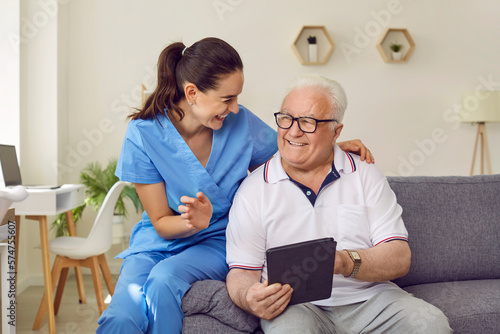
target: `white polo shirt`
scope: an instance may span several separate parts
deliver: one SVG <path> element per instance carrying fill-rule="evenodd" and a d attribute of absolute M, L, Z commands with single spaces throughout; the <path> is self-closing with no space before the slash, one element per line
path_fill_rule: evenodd
<path fill-rule="evenodd" d="M 267 249 L 288 244 L 326 237 L 333 237 L 337 242 L 337 250 L 348 249 L 368 249 L 380 243 L 395 240 L 407 240 L 407 232 L 401 217 L 402 209 L 397 203 L 396 198 L 385 177 L 375 165 L 360 161 L 359 157 L 344 152 L 335 144 L 334 153 L 334 165 L 316 197 L 313 191 L 304 186 L 300 187 L 288 177 L 282 166 L 279 152 L 265 164 L 256 170 L 244 180 L 236 194 L 229 215 L 229 223 L 226 231 L 227 241 L 227 261 L 230 269 L 237 268 L 262 271 L 261 281 L 267 280 L 267 271 L 265 255 Z M 365 301 L 381 290 L 398 287 L 390 282 L 376 283 L 364 282 L 341 275 L 334 275 L 331 298 L 314 302 L 315 305 L 332 306 L 345 305 Z"/>

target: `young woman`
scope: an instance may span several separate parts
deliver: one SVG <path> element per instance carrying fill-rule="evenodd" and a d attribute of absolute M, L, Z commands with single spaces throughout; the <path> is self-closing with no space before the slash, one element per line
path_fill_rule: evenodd
<path fill-rule="evenodd" d="M 131 115 L 116 173 L 120 179 L 134 183 L 145 209 L 141 220 L 132 231 L 129 248 L 119 255 L 124 261 L 111 303 L 99 319 L 97 333 L 181 333 L 183 314 L 181 307 L 182 297 L 194 281 L 208 279 L 224 280 L 228 271 L 225 258 L 225 233 L 228 212 L 236 190 L 247 173 L 266 161 L 277 151 L 276 132 L 236 101 L 243 88 L 243 64 L 237 52 L 228 43 L 216 38 L 206 38 L 187 48 L 181 43 L 174 43 L 165 48 L 159 56 L 157 88 L 147 100 L 143 109 Z M 343 149 L 359 153 L 369 161 L 374 159 L 361 142 L 357 140 L 341 144 Z"/>

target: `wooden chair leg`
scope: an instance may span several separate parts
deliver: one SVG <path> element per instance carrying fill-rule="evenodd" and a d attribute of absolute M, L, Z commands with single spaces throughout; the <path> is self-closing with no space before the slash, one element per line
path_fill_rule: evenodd
<path fill-rule="evenodd" d="M 79 302 L 85 304 L 86 302 L 83 279 L 81 269 L 78 265 L 76 266 L 75 267 L 75 274 L 77 285 L 79 296 Z M 73 214 L 71 210 L 65 213 L 67 224 L 68 232 L 70 236 L 76 236 L 76 231 Z"/>
<path fill-rule="evenodd" d="M 67 268 L 62 268 L 61 272 L 57 286 L 57 289 L 54 301 L 54 314 L 57 315 L 65 285 L 69 270 L 69 268 L 65 267 Z"/>
<path fill-rule="evenodd" d="M 101 279 L 99 272 L 99 262 L 97 258 L 97 256 L 95 256 L 88 259 L 88 263 L 92 273 L 92 276 L 98 307 L 100 315 L 105 310 L 105 306 L 104 301 L 102 288 Z"/>
<path fill-rule="evenodd" d="M 77 285 L 79 296 L 79 301 L 81 304 L 85 304 L 86 303 L 86 299 L 84 285 L 83 278 L 80 266 L 75 266 L 75 274 Z"/>
<path fill-rule="evenodd" d="M 47 311 L 47 297 L 45 293 L 43 294 L 42 300 L 39 307 L 35 321 L 33 325 L 33 330 L 37 330 L 41 328 L 41 324 Z M 52 288 L 54 288 L 56 284 L 58 278 L 61 272 L 62 267 L 61 258 L 60 256 L 57 256 L 54 263 L 52 271 Z"/>
<path fill-rule="evenodd" d="M 109 269 L 105 255 L 106 254 L 102 254 L 98 256 L 98 258 L 99 264 L 109 293 L 112 296 L 114 293 L 115 286 Z"/>

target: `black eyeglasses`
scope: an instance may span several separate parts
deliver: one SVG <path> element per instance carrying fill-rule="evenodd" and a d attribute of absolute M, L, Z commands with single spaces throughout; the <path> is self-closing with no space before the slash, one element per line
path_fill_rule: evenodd
<path fill-rule="evenodd" d="M 297 121 L 300 130 L 305 133 L 313 133 L 316 131 L 318 123 L 329 122 L 338 122 L 337 120 L 333 119 L 320 120 L 310 117 L 292 117 L 291 115 L 279 112 L 274 113 L 277 126 L 283 129 L 288 129 L 292 127 L 294 121 Z"/>

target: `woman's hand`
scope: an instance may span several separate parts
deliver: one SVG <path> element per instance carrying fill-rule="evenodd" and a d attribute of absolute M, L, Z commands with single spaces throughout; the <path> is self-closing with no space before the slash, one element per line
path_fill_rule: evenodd
<path fill-rule="evenodd" d="M 185 196 L 181 196 L 181 202 L 186 205 L 178 205 L 178 211 L 181 212 L 181 217 L 186 224 L 189 229 L 193 229 L 202 230 L 208 227 L 212 214 L 213 210 L 212 205 L 210 201 L 203 192 L 198 192 L 196 198 Z"/>
<path fill-rule="evenodd" d="M 164 182 L 153 184 L 142 184 L 136 183 L 135 186 L 142 203 L 151 222 L 159 236 L 167 240 L 189 237 L 206 228 L 209 224 L 213 210 L 210 201 L 203 193 L 199 192 L 196 198 L 185 196 L 181 196 L 181 202 L 186 205 L 178 205 L 178 210 L 181 214 L 180 215 L 170 208 L 165 188 Z"/>
<path fill-rule="evenodd" d="M 354 154 L 360 155 L 361 160 L 364 161 L 366 160 L 367 163 L 375 163 L 375 160 L 370 150 L 363 144 L 361 140 L 357 139 L 353 140 L 351 140 L 337 143 L 342 150 L 346 152 L 356 153 Z"/>

